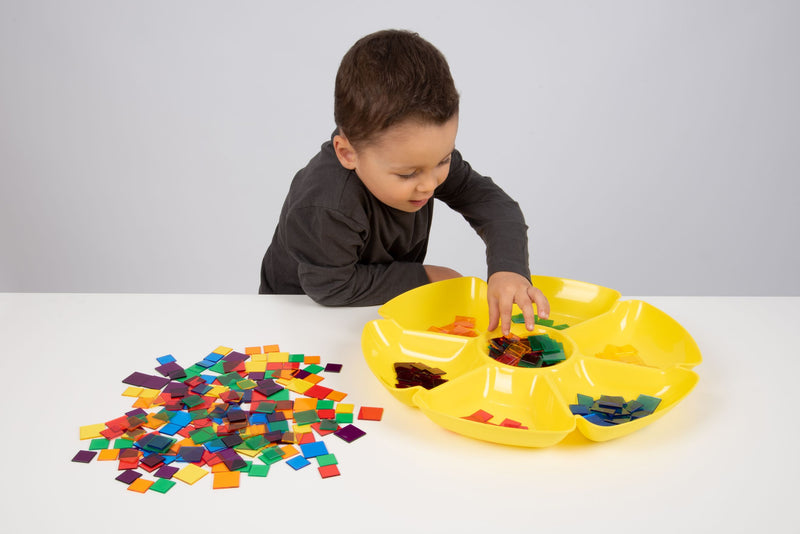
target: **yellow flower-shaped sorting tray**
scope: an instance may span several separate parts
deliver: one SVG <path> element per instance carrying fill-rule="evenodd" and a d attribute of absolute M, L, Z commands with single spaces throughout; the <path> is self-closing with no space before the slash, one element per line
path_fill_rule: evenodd
<path fill-rule="evenodd" d="M 568 328 L 560 330 L 537 324 L 533 333 L 522 324 L 513 324 L 511 332 L 521 337 L 545 333 L 562 344 L 566 360 L 550 367 L 528 368 L 506 365 L 489 357 L 488 348 L 491 339 L 502 335 L 499 329 L 488 333 L 487 284 L 481 279 L 464 277 L 425 285 L 392 299 L 378 310 L 383 318 L 366 323 L 362 336 L 362 348 L 369 367 L 382 384 L 400 401 L 419 408 L 431 420 L 448 429 L 470 437 L 509 445 L 543 447 L 558 443 L 576 429 L 592 441 L 603 441 L 624 436 L 657 420 L 683 399 L 699 380 L 692 368 L 702 362 L 698 347 L 687 331 L 667 314 L 644 302 L 635 300 L 621 301 L 620 292 L 588 283 L 553 277 L 533 276 L 532 281 L 548 298 L 551 308 L 550 318 L 558 325 L 567 324 Z M 600 426 L 572 413 L 569 406 L 577 403 L 578 393 L 596 398 L 605 395 L 635 399 L 642 394 L 662 399 L 653 414 L 614 426 Z M 418 362 L 445 371 L 446 382 L 429 390 L 420 386 L 398 389 L 394 363 Z M 477 336 L 469 337 L 429 331 L 429 327 L 451 324 L 456 316 L 474 316 Z M 615 361 L 601 357 L 608 346 L 633 346 L 638 354 L 638 363 Z M 480 409 L 494 416 L 488 423 L 465 419 Z M 522 429 L 498 425 L 505 418 L 521 423 Z"/>

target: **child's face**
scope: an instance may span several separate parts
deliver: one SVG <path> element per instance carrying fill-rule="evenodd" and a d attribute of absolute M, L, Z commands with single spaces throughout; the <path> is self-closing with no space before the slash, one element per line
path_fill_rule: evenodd
<path fill-rule="evenodd" d="M 410 120 L 392 127 L 382 134 L 378 140 L 357 151 L 341 136 L 334 137 L 334 146 L 341 163 L 347 168 L 354 169 L 363 183 L 378 200 L 396 209 L 406 212 L 417 212 L 432 198 L 435 188 L 445 180 L 449 172 L 451 155 L 455 148 L 455 142 L 458 126 L 458 116 L 441 125 L 425 124 Z"/>

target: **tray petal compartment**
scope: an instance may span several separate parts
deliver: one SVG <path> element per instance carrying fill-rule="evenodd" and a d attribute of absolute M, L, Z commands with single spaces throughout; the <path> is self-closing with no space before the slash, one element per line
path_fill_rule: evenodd
<path fill-rule="evenodd" d="M 577 326 L 564 331 L 580 348 L 581 352 L 588 356 L 593 356 L 604 351 L 607 345 L 625 346 L 631 344 L 638 352 L 638 356 L 649 366 L 663 369 L 678 366 L 690 369 L 702 362 L 702 356 L 695 341 L 683 327 L 668 315 L 646 302 L 635 300 L 617 302 L 609 312 Z"/>
<path fill-rule="evenodd" d="M 575 428 L 575 419 L 554 388 L 546 374 L 540 373 L 535 369 L 518 369 L 500 365 L 488 364 L 432 390 L 420 390 L 412 400 L 432 421 L 450 430 L 473 438 L 511 445 L 531 447 L 544 447 L 556 444 Z M 487 423 L 464 419 L 479 410 L 489 413 L 494 417 Z M 527 429 L 498 426 L 507 417 L 527 427 Z"/>
<path fill-rule="evenodd" d="M 542 276 L 532 276 L 531 280 L 533 285 L 541 290 L 548 299 L 551 309 L 551 317 L 557 324 L 566 323 L 572 326 L 607 312 L 619 299 L 621 295 L 618 291 L 590 283 L 561 278 Z"/>
<path fill-rule="evenodd" d="M 683 368 L 659 369 L 591 358 L 576 358 L 563 365 L 553 369 L 551 378 L 566 404 L 577 404 L 577 394 L 589 395 L 597 400 L 601 395 L 621 396 L 628 400 L 634 400 L 641 394 L 661 398 L 661 403 L 652 414 L 639 419 L 613 426 L 602 426 L 591 423 L 581 416 L 575 416 L 578 430 L 589 439 L 595 441 L 604 441 L 624 436 L 644 427 L 657 420 L 676 405 L 693 389 L 699 378 L 695 372 Z"/>
<path fill-rule="evenodd" d="M 482 365 L 487 357 L 481 350 L 481 338 L 470 338 L 424 331 L 406 330 L 402 328 L 393 320 L 386 319 L 369 322 L 365 327 L 362 334 L 362 349 L 368 365 L 371 370 L 384 386 L 398 399 L 408 405 L 413 405 L 412 398 L 417 391 L 424 389 L 420 386 L 409 388 L 396 388 L 397 379 L 394 364 L 401 362 L 420 362 L 432 367 L 438 367 L 446 372 L 445 378 L 449 381 Z"/>

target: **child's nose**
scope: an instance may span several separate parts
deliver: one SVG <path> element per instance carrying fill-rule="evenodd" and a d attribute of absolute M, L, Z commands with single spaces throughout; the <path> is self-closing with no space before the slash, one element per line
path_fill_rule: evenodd
<path fill-rule="evenodd" d="M 439 184 L 438 178 L 434 172 L 426 172 L 420 176 L 417 186 L 417 190 L 423 192 L 432 192 Z"/>

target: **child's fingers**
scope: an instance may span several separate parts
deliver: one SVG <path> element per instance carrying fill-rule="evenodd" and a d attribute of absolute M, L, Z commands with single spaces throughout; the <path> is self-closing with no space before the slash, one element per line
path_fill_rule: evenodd
<path fill-rule="evenodd" d="M 538 288 L 532 287 L 528 291 L 529 295 L 533 301 L 536 305 L 537 311 L 538 316 L 544 319 L 548 318 L 550 314 L 550 307 L 549 302 L 542 292 Z"/>
<path fill-rule="evenodd" d="M 500 316 L 498 303 L 496 298 L 492 297 L 488 297 L 489 311 L 489 321 L 488 330 L 492 331 L 496 329 L 498 325 Z"/>
<path fill-rule="evenodd" d="M 498 303 L 499 309 L 501 329 L 504 336 L 507 336 L 510 332 L 512 309 L 514 299 L 513 295 L 506 296 L 502 295 Z"/>
<path fill-rule="evenodd" d="M 526 327 L 528 331 L 533 331 L 535 327 L 535 315 L 533 307 L 533 301 L 529 292 L 526 290 L 520 292 L 519 296 L 515 300 L 523 315 Z"/>

